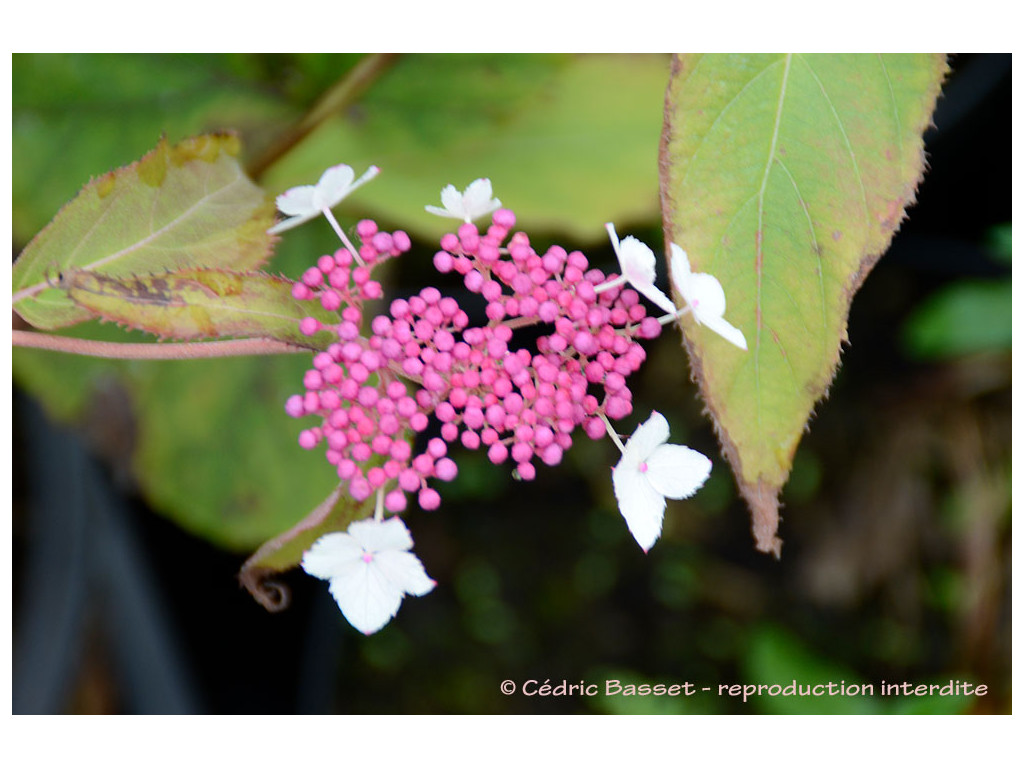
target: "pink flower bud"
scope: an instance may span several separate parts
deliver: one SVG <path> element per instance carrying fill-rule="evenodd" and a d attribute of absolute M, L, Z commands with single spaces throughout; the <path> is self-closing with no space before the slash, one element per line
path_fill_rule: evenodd
<path fill-rule="evenodd" d="M 443 481 L 448 482 L 455 479 L 457 472 L 457 466 L 454 461 L 446 457 L 440 459 L 436 462 L 434 470 L 437 478 Z"/>
<path fill-rule="evenodd" d="M 492 220 L 494 223 L 506 229 L 510 229 L 515 225 L 516 217 L 512 211 L 504 208 L 500 208 L 493 213 Z"/>
<path fill-rule="evenodd" d="M 313 335 L 320 330 L 321 326 L 319 321 L 312 317 L 304 317 L 299 324 L 299 330 L 302 335 L 309 336 Z"/>
<path fill-rule="evenodd" d="M 393 249 L 401 253 L 408 252 L 411 248 L 411 241 L 407 233 L 401 230 L 397 230 L 392 235 L 393 245 Z"/>
<path fill-rule="evenodd" d="M 378 466 L 379 467 L 373 467 L 368 470 L 366 477 L 372 488 L 377 489 L 381 487 L 388 479 L 383 468 Z"/>
<path fill-rule="evenodd" d="M 420 488 L 422 484 L 421 476 L 413 469 L 405 469 L 400 472 L 397 479 L 400 487 L 407 492 L 413 492 Z"/>
<path fill-rule="evenodd" d="M 349 488 L 350 495 L 357 501 L 362 501 L 368 498 L 372 491 L 370 484 L 367 480 L 361 477 L 357 477 L 351 480 Z"/>
<path fill-rule="evenodd" d="M 532 463 L 525 462 L 517 465 L 516 470 L 520 478 L 525 481 L 531 481 L 535 479 L 536 475 L 536 469 Z"/>
<path fill-rule="evenodd" d="M 430 511 L 438 508 L 441 500 L 438 492 L 428 487 L 422 489 L 418 496 L 418 502 L 420 507 L 424 510 Z"/>
<path fill-rule="evenodd" d="M 406 507 L 406 498 L 404 493 L 400 489 L 395 489 L 385 495 L 384 501 L 384 505 L 387 510 L 391 512 L 396 513 L 404 511 Z"/>
<path fill-rule="evenodd" d="M 605 435 L 606 429 L 603 421 L 600 418 L 595 417 L 587 419 L 584 423 L 584 429 L 586 434 L 593 440 L 599 440 Z"/>
<path fill-rule="evenodd" d="M 391 444 L 390 453 L 393 459 L 399 462 L 403 462 L 408 461 L 411 456 L 411 446 L 406 440 L 393 440 Z"/>
<path fill-rule="evenodd" d="M 285 404 L 285 410 L 288 415 L 294 418 L 298 418 L 306 414 L 303 405 L 303 398 L 299 395 L 292 395 L 287 400 Z"/>
<path fill-rule="evenodd" d="M 356 226 L 356 232 L 360 239 L 365 241 L 371 239 L 378 231 L 378 224 L 374 221 L 369 219 L 365 219 L 358 222 Z"/>
<path fill-rule="evenodd" d="M 543 462 L 549 466 L 554 466 L 561 462 L 563 451 L 557 444 L 551 444 L 544 449 L 541 453 L 541 458 Z"/>
<path fill-rule="evenodd" d="M 498 465 L 504 462 L 508 456 L 508 450 L 502 443 L 496 442 L 491 445 L 487 454 L 488 458 L 493 464 Z"/>

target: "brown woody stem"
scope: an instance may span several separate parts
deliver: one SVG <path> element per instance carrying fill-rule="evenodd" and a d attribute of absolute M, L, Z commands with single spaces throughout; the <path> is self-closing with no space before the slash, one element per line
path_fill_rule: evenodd
<path fill-rule="evenodd" d="M 304 138 L 334 114 L 338 113 L 350 105 L 384 72 L 391 66 L 398 54 L 372 54 L 361 59 L 340 81 L 330 88 L 304 116 L 281 136 L 264 154 L 251 164 L 248 170 L 251 177 L 258 180 L 269 167 L 286 154 Z"/>

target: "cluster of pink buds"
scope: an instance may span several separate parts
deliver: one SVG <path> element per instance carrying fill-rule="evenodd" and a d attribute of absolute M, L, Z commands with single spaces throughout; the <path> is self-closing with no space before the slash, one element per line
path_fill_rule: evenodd
<path fill-rule="evenodd" d="M 336 341 L 316 356 L 304 379 L 305 394 L 291 396 L 285 408 L 292 417 L 319 416 L 321 424 L 303 431 L 298 441 L 307 450 L 326 443 L 326 456 L 357 501 L 381 491 L 385 510 L 398 513 L 406 508 L 406 493 L 415 493 L 422 509 L 437 509 L 441 498 L 428 480 L 453 480 L 457 471 L 447 445 L 457 442 L 468 449 L 484 449 L 493 464 L 514 463 L 516 477 L 529 481 L 536 476 L 536 462 L 556 466 L 572 444 L 577 426 L 595 440 L 606 435 L 606 419 L 620 419 L 632 413 L 632 396 L 626 379 L 642 365 L 646 355 L 638 340 L 656 337 L 663 326 L 646 312 L 635 290 L 619 285 L 597 291 L 610 277 L 590 267 L 584 254 L 552 246 L 542 256 L 532 248 L 525 233 L 517 232 L 504 244 L 516 220 L 510 209 L 496 209 L 491 226 L 482 235 L 472 222 L 443 237 L 433 262 L 439 271 L 460 273 L 467 288 L 485 298 L 488 324 L 472 327 L 456 300 L 429 286 L 410 298 L 392 301 L 389 313 L 371 319 L 368 338 L 362 335 L 363 302 L 381 297 L 381 285 L 371 278 L 375 266 L 410 249 L 405 232 L 381 233 L 373 221 L 363 220 L 355 227 L 362 246 L 321 257 L 293 288 L 296 299 L 319 301 L 325 309 L 342 311 Z M 552 332 L 537 338 L 535 349 L 512 349 L 514 328 L 539 324 Z M 440 436 L 428 440 L 424 452 L 414 455 L 415 435 L 428 429 L 431 414 L 440 422 Z M 323 329 L 312 317 L 303 319 L 300 329 L 309 336 Z"/>
<path fill-rule="evenodd" d="M 451 441 L 458 437 L 467 448 L 486 446 L 489 459 L 497 465 L 511 458 L 521 479 L 535 477 L 534 458 L 552 467 L 572 445 L 573 433 L 579 425 L 594 440 L 606 435 L 604 418 L 619 419 L 632 413 L 632 396 L 625 379 L 642 365 L 646 353 L 636 339 L 657 337 L 662 328 L 657 319 L 648 316 L 635 290 L 615 288 L 598 294 L 594 287 L 606 281 L 600 270 L 591 270 L 584 254 L 552 245 L 542 256 L 535 251 L 524 233 L 517 232 L 502 246 L 515 220 L 510 210 L 498 209 L 487 232 L 481 235 L 473 223 L 464 223 L 455 234 L 444 235 L 433 263 L 439 271 L 460 273 L 467 289 L 484 297 L 489 324 L 463 332 L 464 354 L 446 389 L 436 393 L 436 413 L 443 423 L 442 436 Z M 553 331 L 537 338 L 535 350 L 510 348 L 514 328 L 539 324 Z"/>
<path fill-rule="evenodd" d="M 439 272 L 459 274 L 466 288 L 484 299 L 486 323 L 474 325 L 455 299 L 432 287 L 390 303 L 389 310 L 364 324 L 364 303 L 382 298 L 382 286 L 371 277 L 376 266 L 411 249 L 405 232 L 383 233 L 371 219 L 355 226 L 360 245 L 353 246 L 329 209 L 379 171 L 374 166 L 357 181 L 348 165 L 327 170 L 316 186 L 293 188 L 277 199 L 280 210 L 290 216 L 272 229 L 279 232 L 324 214 L 344 244 L 335 254 L 321 256 L 294 287 L 293 297 L 339 312 L 339 323 L 327 327 L 309 316 L 299 326 L 305 335 L 331 330 L 337 339 L 315 357 L 303 380 L 305 392 L 288 398 L 285 411 L 294 418 L 316 416 L 320 423 L 301 432 L 298 443 L 307 450 L 326 445 L 326 457 L 357 502 L 376 496 L 374 520 L 354 522 L 347 533 L 326 534 L 302 561 L 309 573 L 330 580 L 341 609 L 353 624 L 369 634 L 388 622 L 406 594 L 424 594 L 434 586 L 409 548 L 413 544 L 403 524 L 383 514 L 403 512 L 412 493 L 423 510 L 437 509 L 442 499 L 430 481 L 452 481 L 458 472 L 448 446 L 484 451 L 496 466 L 510 461 L 519 480 L 534 480 L 538 463 L 554 467 L 572 445 L 577 427 L 594 440 L 609 434 L 624 456 L 612 474 L 617 500 L 633 535 L 645 552 L 660 535 L 666 498 L 684 498 L 704 484 L 711 462 L 696 451 L 667 443 L 668 423 L 656 412 L 624 446 L 610 422 L 631 415 L 634 401 L 627 380 L 646 360 L 640 341 L 659 336 L 663 325 L 690 311 L 695 319 L 745 349 L 742 333 L 724 321 L 725 297 L 713 276 L 690 272 L 685 252 L 673 253 L 678 289 L 688 304 L 680 311 L 655 285 L 655 254 L 632 236 L 619 241 L 611 224 L 607 225 L 622 276 L 592 268 L 583 253 L 552 246 L 540 255 L 523 232 L 512 233 L 516 216 L 491 197 L 491 182 L 480 178 L 460 194 L 452 185 L 442 191 L 443 208 L 427 206 L 429 212 L 463 220 L 456 232 L 444 235 L 432 262 Z M 529 325 L 538 329 L 532 346 L 516 346 L 513 332 Z M 369 595 L 366 578 L 380 564 L 376 583 L 388 583 L 386 593 Z M 649 316 L 640 294 L 668 313 L 660 317 Z M 492 213 L 491 225 L 482 233 L 472 221 Z M 439 436 L 421 437 L 434 423 Z"/>
<path fill-rule="evenodd" d="M 431 409 L 420 388 L 411 389 L 392 364 L 397 352 L 387 343 L 381 329 L 392 326 L 387 317 L 376 317 L 371 326 L 378 331 L 368 340 L 362 336 L 363 302 L 381 297 L 380 284 L 370 278 L 374 267 L 410 249 L 409 237 L 403 232 L 381 233 L 372 221 L 362 221 L 356 231 L 362 242 L 357 255 L 343 247 L 332 256 L 322 256 L 292 289 L 295 299 L 319 301 L 326 310 L 341 310 L 341 322 L 332 328 L 338 340 L 313 357 L 313 367 L 304 374 L 305 394 L 290 397 L 285 408 L 291 417 L 320 416 L 321 424 L 303 431 L 298 439 L 302 448 L 311 449 L 325 442 L 327 460 L 336 467 L 339 478 L 349 482 L 349 494 L 360 502 L 381 491 L 385 509 L 396 513 L 406 509 L 406 493 L 418 492 L 418 502 L 423 509 L 437 509 L 441 497 L 425 483 L 429 479 L 453 480 L 457 471 L 454 462 L 446 456 L 446 444 L 440 439 L 429 440 L 425 451 L 413 457 L 413 435 L 427 429 Z M 323 329 L 318 321 L 309 316 L 300 323 L 300 330 L 309 336 Z"/>

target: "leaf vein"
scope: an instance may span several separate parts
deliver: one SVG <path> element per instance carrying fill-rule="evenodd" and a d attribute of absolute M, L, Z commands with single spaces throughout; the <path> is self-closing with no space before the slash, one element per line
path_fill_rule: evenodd
<path fill-rule="evenodd" d="M 810 74 L 817 84 L 834 118 L 852 162 L 856 179 L 860 189 L 864 220 L 866 229 L 870 227 L 870 216 L 866 190 L 863 178 L 855 152 L 841 117 L 838 112 L 822 81 L 806 59 L 802 57 L 801 59 Z"/>
<path fill-rule="evenodd" d="M 779 132 L 792 60 L 792 54 L 787 54 L 780 89 L 770 145 L 760 188 L 757 194 L 757 225 L 755 239 L 755 262 L 756 284 L 755 313 L 756 317 L 754 351 L 755 391 L 758 399 L 757 414 L 759 430 L 763 429 L 762 417 L 763 409 L 761 379 L 761 341 L 763 321 L 762 314 L 763 239 L 764 199 L 768 180 L 775 157 Z"/>
<path fill-rule="evenodd" d="M 807 221 L 808 231 L 811 237 L 813 250 L 818 264 L 818 281 L 821 304 L 820 303 L 821 317 L 821 339 L 823 344 L 827 333 L 827 322 L 826 309 L 827 303 L 824 284 L 824 265 L 822 257 L 822 251 L 817 238 L 814 224 L 810 214 L 809 207 L 800 191 L 798 184 L 786 165 L 782 160 L 776 160 L 779 166 L 790 181 L 797 196 L 798 201 Z M 808 325 L 807 330 L 809 335 L 813 335 Z"/>
<path fill-rule="evenodd" d="M 202 196 L 186 209 L 177 215 L 159 229 L 153 230 L 153 214 L 149 222 L 150 234 L 127 247 L 85 266 L 90 269 L 95 270 L 125 256 L 135 252 L 177 228 L 186 224 L 196 212 L 218 198 L 231 192 L 233 187 L 240 182 L 244 182 L 241 176 L 237 176 L 232 181 L 211 192 L 208 186 L 204 185 Z M 159 193 L 153 203 L 155 208 L 159 199 Z"/>
<path fill-rule="evenodd" d="M 744 85 L 719 111 L 715 119 L 701 137 L 699 142 L 693 151 L 687 164 L 686 171 L 678 183 L 678 187 L 681 191 L 685 187 L 685 183 L 693 167 L 697 165 L 697 159 L 707 143 L 709 138 L 713 136 L 716 127 L 728 111 L 738 104 L 745 92 L 770 71 L 777 67 L 782 62 L 778 60 L 773 60 L 762 70 L 747 81 Z"/>

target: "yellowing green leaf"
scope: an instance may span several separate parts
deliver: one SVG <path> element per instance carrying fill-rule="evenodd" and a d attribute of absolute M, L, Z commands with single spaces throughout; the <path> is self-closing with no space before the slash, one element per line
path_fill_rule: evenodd
<path fill-rule="evenodd" d="M 302 317 L 313 316 L 325 323 L 338 323 L 338 315 L 326 311 L 316 302 L 299 302 L 291 296 L 292 281 L 260 273 L 241 273 L 203 269 L 187 269 L 172 273 L 116 278 L 84 270 L 75 270 L 64 275 L 62 283 L 75 303 L 101 318 L 161 336 L 184 340 L 229 336 L 271 338 L 304 347 L 325 348 L 335 336 L 325 332 L 318 347 L 316 337 L 306 337 L 299 332 L 298 325 Z"/>
<path fill-rule="evenodd" d="M 726 319 L 744 331 L 750 351 L 741 351 L 685 318 L 682 324 L 693 370 L 743 494 L 751 508 L 757 549 L 779 553 L 777 495 L 788 477 L 794 453 L 815 403 L 823 396 L 837 367 L 852 296 L 887 246 L 913 197 L 924 168 L 922 133 L 928 125 L 947 65 L 940 55 L 783 55 L 677 56 L 667 94 L 661 164 L 662 199 L 666 238 L 688 252 L 694 271 L 711 273 L 721 281 L 727 298 Z"/>
<path fill-rule="evenodd" d="M 63 272 L 77 268 L 112 277 L 167 271 L 194 266 L 248 269 L 267 259 L 273 240 L 265 231 L 273 223 L 274 203 L 246 177 L 238 162 L 239 142 L 233 134 L 216 134 L 189 139 L 171 147 L 164 141 L 139 161 L 93 180 L 25 247 L 14 266 L 12 278 L 14 310 L 35 327 L 50 330 L 81 322 L 91 316 L 88 310 L 75 304 L 56 283 Z"/>

